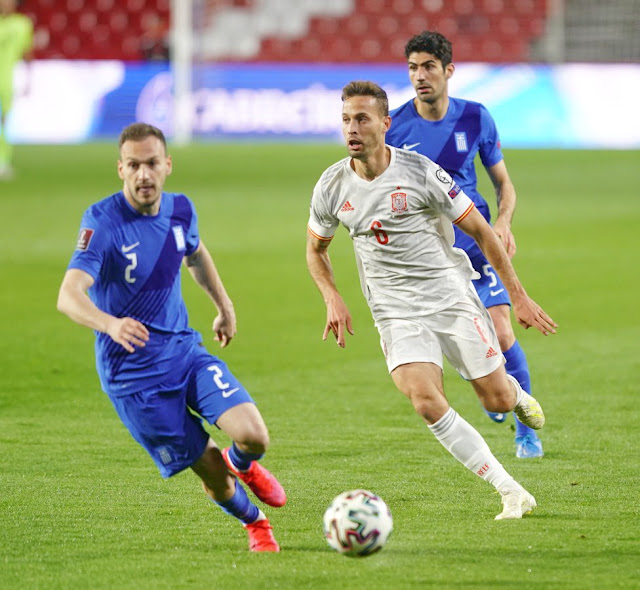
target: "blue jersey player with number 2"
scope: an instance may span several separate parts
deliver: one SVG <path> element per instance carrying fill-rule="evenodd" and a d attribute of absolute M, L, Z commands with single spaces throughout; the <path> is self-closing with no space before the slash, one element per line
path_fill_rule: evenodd
<path fill-rule="evenodd" d="M 228 514 L 238 519 L 248 533 L 250 551 L 279 552 L 269 521 L 237 481 L 242 480 L 261 501 L 276 508 L 285 504 L 286 494 L 275 477 L 258 462 L 269 444 L 268 430 L 252 398 L 222 360 L 206 351 L 199 333 L 189 327 L 186 308 L 181 293 L 180 271 L 183 260 L 193 277 L 211 299 L 218 312 L 212 324 L 216 339 L 224 348 L 236 334 L 235 312 L 207 248 L 199 237 L 196 212 L 193 203 L 183 194 L 162 192 L 165 180 L 173 168 L 162 131 L 141 122 L 126 127 L 120 136 L 118 170 L 124 189 L 90 206 L 83 216 L 78 241 L 60 289 L 57 308 L 76 322 L 95 330 L 96 363 L 102 386 L 131 435 L 149 453 L 164 478 L 190 467 L 200 477 L 205 493 Z M 222 429 L 234 443 L 221 451 L 203 428 L 202 419 Z"/>
<path fill-rule="evenodd" d="M 426 31 L 409 39 L 405 47 L 410 79 L 417 96 L 391 112 L 392 124 L 385 141 L 392 146 L 419 152 L 442 166 L 471 199 L 485 218 L 490 221 L 489 205 L 478 191 L 474 162 L 477 153 L 495 188 L 498 207 L 498 214 L 493 227 L 511 258 L 516 252 L 515 240 L 511 231 L 511 224 L 516 202 L 516 194 L 505 165 L 495 122 L 485 107 L 479 103 L 448 96 L 448 81 L 454 73 L 451 44 L 442 34 Z M 492 317 L 505 360 L 507 372 L 516 378 L 526 392 L 531 393 L 530 375 L 525 354 L 515 337 L 510 318 L 510 302 L 503 284 L 473 239 L 455 227 L 455 246 L 465 250 L 480 278 L 473 281 L 477 293 Z M 520 458 L 543 457 L 542 444 L 534 430 L 521 423 L 514 415 L 516 423 L 516 456 Z M 487 412 L 494 421 L 501 422 L 506 419 L 506 415 Z"/>

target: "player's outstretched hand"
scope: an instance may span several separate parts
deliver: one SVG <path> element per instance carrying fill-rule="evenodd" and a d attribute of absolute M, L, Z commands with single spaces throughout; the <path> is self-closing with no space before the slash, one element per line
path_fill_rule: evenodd
<path fill-rule="evenodd" d="M 219 314 L 213 321 L 214 340 L 220 342 L 222 348 L 226 347 L 230 342 L 237 332 L 235 316 L 232 314 Z"/>
<path fill-rule="evenodd" d="M 557 324 L 552 319 L 537 303 L 527 296 L 525 296 L 513 302 L 513 310 L 518 323 L 526 329 L 533 327 L 537 329 L 545 335 L 554 334 L 556 333 Z"/>
<path fill-rule="evenodd" d="M 327 303 L 327 320 L 323 335 L 323 340 L 326 340 L 330 331 L 333 333 L 338 345 L 343 348 L 346 346 L 345 335 L 345 329 L 352 335 L 354 335 L 350 313 L 346 305 L 339 295 L 335 299 Z"/>
<path fill-rule="evenodd" d="M 117 343 L 130 353 L 134 352 L 136 347 L 144 347 L 149 338 L 149 333 L 147 329 L 141 322 L 129 317 L 119 318 L 114 317 L 109 322 L 107 329 L 107 334 Z"/>

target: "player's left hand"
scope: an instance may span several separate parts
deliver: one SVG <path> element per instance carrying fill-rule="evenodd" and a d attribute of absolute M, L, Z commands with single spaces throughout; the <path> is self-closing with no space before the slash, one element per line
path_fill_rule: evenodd
<path fill-rule="evenodd" d="M 534 327 L 545 335 L 554 334 L 556 333 L 557 324 L 552 319 L 537 303 L 527 296 L 512 301 L 514 314 L 519 324 L 525 328 Z"/>
<path fill-rule="evenodd" d="M 499 217 L 493 226 L 494 230 L 504 247 L 510 259 L 516 254 L 516 245 L 514 236 L 508 223 L 502 222 Z"/>
<path fill-rule="evenodd" d="M 223 314 L 219 314 L 213 321 L 214 340 L 220 342 L 222 348 L 226 347 L 230 342 L 237 332 L 235 316 L 233 314 L 227 315 Z"/>

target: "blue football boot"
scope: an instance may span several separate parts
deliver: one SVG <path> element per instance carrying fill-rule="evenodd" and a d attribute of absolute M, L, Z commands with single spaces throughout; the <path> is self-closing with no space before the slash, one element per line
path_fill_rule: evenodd
<path fill-rule="evenodd" d="M 491 412 L 483 408 L 485 412 L 489 417 L 491 420 L 497 423 L 503 423 L 506 419 L 508 415 L 508 413 L 501 413 Z"/>
<path fill-rule="evenodd" d="M 516 457 L 521 458 L 536 458 L 543 457 L 544 455 L 542 444 L 536 433 L 530 430 L 529 432 L 521 436 L 516 436 L 515 440 L 516 444 Z"/>

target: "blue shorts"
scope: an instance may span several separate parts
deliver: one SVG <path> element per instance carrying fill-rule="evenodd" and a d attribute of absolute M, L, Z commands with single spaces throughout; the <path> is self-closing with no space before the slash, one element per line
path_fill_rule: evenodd
<path fill-rule="evenodd" d="M 477 257 L 471 260 L 474 269 L 481 275 L 480 278 L 472 281 L 478 295 L 485 308 L 500 305 L 510 305 L 510 300 L 505 287 L 501 280 L 493 268 L 484 257 Z"/>
<path fill-rule="evenodd" d="M 189 356 L 182 358 L 182 364 L 170 378 L 179 378 L 169 387 L 161 385 L 121 397 L 109 396 L 119 416 L 134 438 L 151 456 L 163 477 L 169 477 L 189 467 L 202 456 L 210 436 L 202 425 L 202 419 L 213 425 L 226 410 L 245 402 L 255 403 L 247 391 L 231 372 L 222 360 L 212 355 L 201 345 L 195 345 Z"/>

